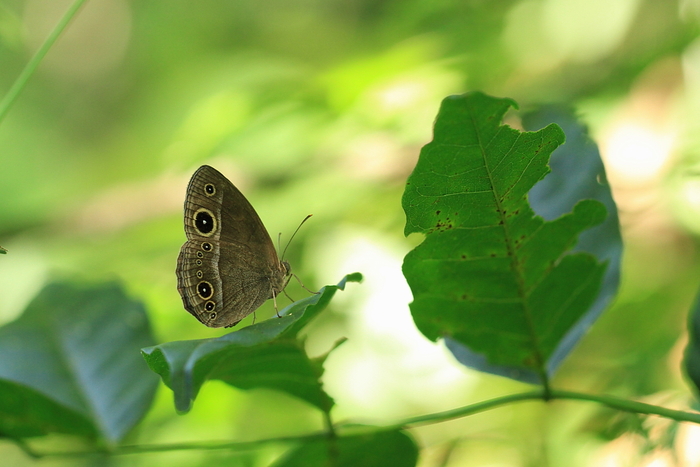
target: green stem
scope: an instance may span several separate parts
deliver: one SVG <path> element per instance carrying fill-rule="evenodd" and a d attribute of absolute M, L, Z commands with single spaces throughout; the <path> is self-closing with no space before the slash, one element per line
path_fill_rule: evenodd
<path fill-rule="evenodd" d="M 561 390 L 552 390 L 551 395 L 553 399 L 561 399 L 580 400 L 596 402 L 611 408 L 627 412 L 650 415 L 656 415 L 674 420 L 680 422 L 690 422 L 700 424 L 700 413 L 681 411 L 630 400 L 619 398 L 612 396 L 588 394 Z"/>
<path fill-rule="evenodd" d="M 326 433 L 328 441 L 328 463 L 329 467 L 337 467 L 340 454 L 337 441 L 337 434 L 330 413 L 330 408 L 324 411 L 324 420 L 326 427 Z"/>
<path fill-rule="evenodd" d="M 9 110 L 48 51 L 86 0 L 75 0 L 35 54 L 30 60 L 17 78 L 14 83 L 0 103 L 0 122 L 2 122 Z"/>
<path fill-rule="evenodd" d="M 239 450 L 250 450 L 272 443 L 300 442 L 323 439 L 328 440 L 332 455 L 338 437 L 337 430 L 342 429 L 345 434 L 373 433 L 394 429 L 437 423 L 482 412 L 513 403 L 536 400 L 544 402 L 548 392 L 543 389 L 511 395 L 496 398 L 463 407 L 441 412 L 409 418 L 387 425 L 381 426 L 346 422 L 333 425 L 329 412 L 324 412 L 326 427 L 324 431 L 303 436 L 272 438 L 248 442 L 213 442 L 120 446 L 110 450 L 92 450 L 69 452 L 40 453 L 33 450 L 21 441 L 15 440 L 25 452 L 34 457 L 80 457 L 93 454 L 104 454 L 119 455 L 152 452 L 187 450 L 218 450 L 222 449 Z M 656 415 L 680 422 L 690 422 L 700 424 L 700 413 L 681 411 L 606 395 L 598 395 L 559 390 L 549 390 L 550 400 L 577 400 L 595 402 L 611 408 L 627 412 L 648 415 Z M 337 457 L 330 455 L 331 465 Z"/>
<path fill-rule="evenodd" d="M 508 404 L 530 400 L 543 400 L 545 396 L 545 392 L 542 388 L 534 391 L 510 395 L 496 398 L 488 400 L 462 407 L 441 412 L 408 418 L 392 424 L 391 428 L 398 428 L 410 425 L 416 426 L 441 422 L 470 415 L 489 410 Z"/>
<path fill-rule="evenodd" d="M 127 445 L 115 447 L 111 449 L 99 448 L 74 451 L 36 452 L 24 443 L 18 445 L 29 455 L 34 458 L 55 457 L 69 458 L 76 457 L 85 457 L 93 455 L 122 455 L 161 452 L 196 450 L 206 451 L 211 450 L 226 450 L 243 451 L 257 449 L 265 445 L 283 443 L 296 443 L 327 438 L 328 434 L 324 431 L 307 435 L 271 438 L 247 442 L 213 441 L 182 443 L 160 444 Z"/>
<path fill-rule="evenodd" d="M 648 415 L 656 415 L 682 422 L 691 422 L 700 424 L 700 413 L 689 412 L 671 409 L 653 405 L 605 395 L 598 395 L 551 389 L 547 392 L 544 388 L 534 391 L 504 396 L 446 411 L 410 418 L 391 424 L 390 428 L 398 428 L 406 426 L 417 426 L 441 422 L 470 415 L 489 410 L 512 403 L 535 400 L 546 400 L 547 394 L 550 400 L 578 400 L 594 402 L 622 411 Z M 349 423 L 344 423 L 343 426 L 353 426 Z"/>

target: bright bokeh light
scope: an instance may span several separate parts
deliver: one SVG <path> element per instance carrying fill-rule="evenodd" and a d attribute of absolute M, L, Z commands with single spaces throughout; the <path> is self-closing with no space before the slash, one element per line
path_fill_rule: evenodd
<path fill-rule="evenodd" d="M 565 57 L 572 62 L 586 62 L 599 59 L 611 53 L 620 43 L 624 38 L 633 20 L 639 4 L 639 0 L 617 0 L 613 2 L 606 0 L 546 0 L 543 4 L 543 23 L 550 47 L 560 56 Z"/>
<path fill-rule="evenodd" d="M 610 132 L 602 143 L 602 150 L 609 176 L 623 182 L 634 182 L 641 183 L 658 178 L 670 160 L 675 142 L 675 135 L 668 131 L 661 130 L 656 127 L 639 122 L 631 121 L 620 121 Z"/>
<path fill-rule="evenodd" d="M 690 206 L 700 207 L 700 180 L 689 180 L 689 181 L 682 185 L 681 190 L 682 197 L 687 201 Z"/>
<path fill-rule="evenodd" d="M 668 452 L 664 451 L 660 451 L 651 454 L 641 465 L 641 467 L 674 467 L 677 465 L 673 460 Z"/>
<path fill-rule="evenodd" d="M 700 426 L 692 423 L 686 423 L 679 426 L 678 434 L 676 438 L 677 454 L 681 461 L 681 465 L 689 467 L 695 467 L 700 466 Z"/>
<path fill-rule="evenodd" d="M 629 465 L 634 465 L 633 460 L 637 458 L 638 454 L 643 446 L 643 441 L 640 435 L 633 434 L 631 435 L 624 435 L 619 437 L 604 445 L 593 459 L 588 465 L 592 467 L 625 467 Z"/>
<path fill-rule="evenodd" d="M 523 70 L 538 71 L 552 70 L 566 62 L 581 63 L 594 61 L 609 55 L 620 45 L 631 26 L 640 0 L 621 0 L 613 2 L 606 0 L 548 0 L 542 1 L 526 0 L 518 3 L 508 12 L 503 37 L 504 44 Z"/>
<path fill-rule="evenodd" d="M 404 253 L 399 245 L 386 238 L 380 238 L 374 233 L 345 229 L 315 244 L 313 255 L 323 260 L 318 262 L 320 268 L 333 268 L 319 272 L 320 277 L 339 277 L 349 272 L 360 271 L 364 276 L 363 284 L 349 284 L 352 294 L 339 294 L 335 300 L 348 319 L 349 340 L 330 355 L 323 383 L 339 402 L 338 413 L 342 416 L 381 418 L 403 415 L 407 407 L 418 407 L 430 410 L 446 409 L 466 399 L 477 379 L 453 360 L 442 344 L 431 342 L 420 334 L 412 320 L 408 306 L 411 299 L 410 290 L 401 272 L 401 263 Z"/>

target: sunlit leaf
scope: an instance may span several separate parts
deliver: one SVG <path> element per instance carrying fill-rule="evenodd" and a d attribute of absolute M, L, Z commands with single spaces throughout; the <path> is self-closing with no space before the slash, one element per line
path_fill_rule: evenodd
<path fill-rule="evenodd" d="M 581 233 L 577 243 L 571 251 L 584 251 L 592 254 L 597 258 L 608 262 L 601 288 L 595 300 L 585 313 L 568 332 L 547 362 L 548 374 L 553 373 L 583 335 L 616 295 L 619 284 L 622 253 L 622 242 L 616 205 L 606 178 L 605 171 L 597 146 L 590 138 L 585 127 L 578 121 L 570 110 L 561 107 L 549 106 L 527 114 L 523 118 L 523 126 L 528 130 L 537 130 L 553 122 L 561 126 L 566 135 L 566 143 L 555 150 L 549 161 L 550 173 L 529 191 L 528 200 L 535 212 L 546 220 L 552 220 L 571 211 L 578 202 L 584 199 L 596 199 L 605 205 L 608 215 L 603 223 Z M 535 373 L 526 369 L 508 368 L 488 364 L 484 356 L 470 351 L 467 347 L 447 337 L 446 345 L 459 361 L 473 368 L 530 382 L 537 382 L 540 377 Z"/>
<path fill-rule="evenodd" d="M 8 436 L 21 437 L 56 432 L 104 438 L 112 442 L 120 440 L 138 421 L 149 407 L 157 386 L 157 380 L 139 358 L 139 348 L 153 342 L 143 305 L 128 298 L 119 286 L 112 284 L 82 288 L 66 284 L 53 284 L 44 288 L 18 319 L 0 329 L 0 432 Z"/>
<path fill-rule="evenodd" d="M 344 290 L 347 281 L 357 282 L 361 280 L 361 275 L 356 273 L 347 276 L 337 285 L 326 286 L 317 294 L 295 302 L 280 313 L 282 317 L 267 320 L 230 333 L 218 338 L 171 342 L 143 349 L 142 353 L 151 369 L 162 377 L 164 383 L 173 390 L 176 409 L 180 412 L 188 412 L 203 383 L 211 379 L 217 379 L 242 389 L 264 387 L 284 391 L 306 401 L 324 411 L 329 411 L 334 401 L 323 391 L 320 379 L 323 372 L 323 359 L 312 359 L 306 354 L 303 343 L 297 338 L 297 333 L 314 317 L 326 307 L 337 290 Z"/>
<path fill-rule="evenodd" d="M 478 92 L 445 98 L 435 124 L 433 141 L 424 147 L 416 167 L 407 184 L 402 203 L 407 216 L 405 234 L 419 232 L 426 235 L 424 242 L 406 256 L 403 269 L 414 296 L 411 311 L 417 326 L 429 339 L 448 337 L 482 359 L 484 370 L 526 381 L 544 381 L 552 371 L 552 360 L 563 341 L 595 302 L 606 265 L 588 253 L 572 252 L 580 233 L 603 222 L 607 216 L 604 206 L 594 199 L 577 202 L 572 211 L 552 221 L 546 221 L 534 213 L 527 200 L 529 190 L 548 173 L 548 157 L 565 139 L 559 126 L 550 125 L 536 132 L 521 132 L 500 124 L 503 115 L 514 102 L 507 99 L 494 99 Z"/>
<path fill-rule="evenodd" d="M 273 464 L 273 467 L 325 467 L 331 465 L 337 467 L 384 467 L 389 465 L 393 467 L 412 467 L 416 465 L 418 456 L 418 449 L 414 441 L 405 433 L 401 431 L 384 431 L 370 434 L 338 437 L 333 443 L 326 439 L 317 439 L 306 442 L 289 453 Z"/>

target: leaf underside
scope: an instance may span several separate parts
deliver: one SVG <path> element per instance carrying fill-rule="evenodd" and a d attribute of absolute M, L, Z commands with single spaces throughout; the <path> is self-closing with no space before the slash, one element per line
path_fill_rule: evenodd
<path fill-rule="evenodd" d="M 63 282 L 46 286 L 17 320 L 0 328 L 0 433 L 17 438 L 57 432 L 93 438 L 100 437 L 116 443 L 136 424 L 150 406 L 157 386 L 157 379 L 140 359 L 138 349 L 153 342 L 146 314 L 141 304 L 129 299 L 116 284 L 87 287 L 77 287 Z"/>
<path fill-rule="evenodd" d="M 527 194 L 549 171 L 547 163 L 553 150 L 564 142 L 564 134 L 557 125 L 549 125 L 537 132 L 521 132 L 500 123 L 506 111 L 516 103 L 508 99 L 495 99 L 479 92 L 445 98 L 435 124 L 433 141 L 422 148 L 419 160 L 407 183 L 402 202 L 407 218 L 405 233 L 423 232 L 425 240 L 405 257 L 403 271 L 415 298 L 410 307 L 416 326 L 430 339 L 446 338 L 483 362 L 482 369 L 526 381 L 544 382 L 550 373 L 548 363 L 567 334 L 586 313 L 596 297 L 606 265 L 587 253 L 570 251 L 576 244 L 580 233 L 603 222 L 606 217 L 605 207 L 596 200 L 582 200 L 571 211 L 549 222 L 536 215 L 528 203 Z"/>

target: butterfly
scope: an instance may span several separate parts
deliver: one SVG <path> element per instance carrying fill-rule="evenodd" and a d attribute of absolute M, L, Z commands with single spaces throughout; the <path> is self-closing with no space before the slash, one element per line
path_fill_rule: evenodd
<path fill-rule="evenodd" d="M 186 310 L 208 327 L 232 327 L 254 311 L 270 298 L 274 299 L 284 290 L 292 275 L 289 263 L 279 259 L 271 239 L 256 211 L 240 191 L 223 175 L 211 166 L 203 165 L 193 175 L 187 187 L 184 209 L 184 221 L 187 240 L 181 248 L 177 263 L 176 273 L 179 292 Z"/>

